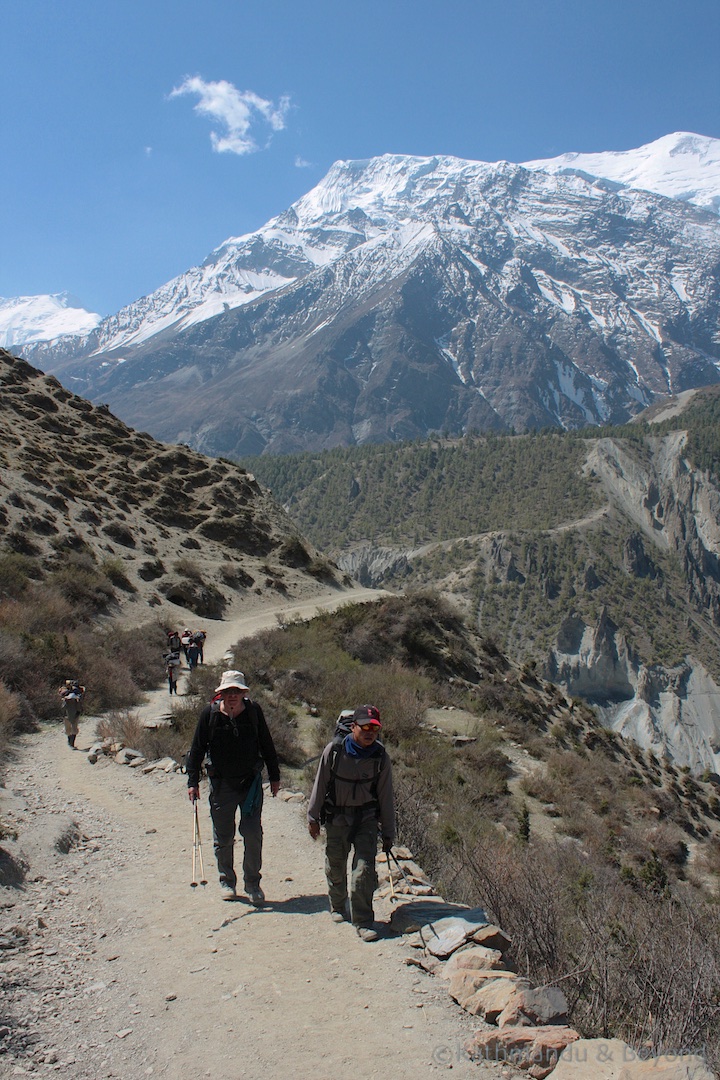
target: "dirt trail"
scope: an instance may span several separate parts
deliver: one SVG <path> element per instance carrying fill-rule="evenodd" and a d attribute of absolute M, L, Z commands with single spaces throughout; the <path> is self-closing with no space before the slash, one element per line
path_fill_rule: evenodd
<path fill-rule="evenodd" d="M 516 1075 L 514 1070 L 470 1063 L 458 1052 L 463 1039 L 477 1023 L 452 1004 L 445 987 L 403 962 L 411 950 L 395 936 L 370 944 L 361 942 L 350 926 L 332 924 L 328 914 L 321 845 L 310 841 L 300 805 L 266 797 L 263 881 L 268 903 L 263 909 L 220 900 L 204 789 L 200 817 L 207 886 L 191 888 L 192 815 L 183 775 L 143 773 L 104 759 L 90 766 L 84 753 L 71 752 L 58 725 L 26 738 L 2 794 L 2 817 L 18 827 L 18 844 L 2 844 L 31 865 L 23 886 L 0 888 L 0 971 L 4 990 L 0 1002 L 0 1075 L 39 1075 L 54 1071 L 70 1079 L 206 1076 L 271 1080 L 283 1077 L 342 1080 L 359 1077 L 413 1078 L 451 1067 L 457 1077 Z M 225 640 L 209 641 L 208 659 L 213 659 L 249 629 L 236 623 Z M 64 855 L 53 846 L 75 823 L 82 839 Z M 85 750 L 94 739 L 94 724 L 83 723 L 77 745 Z M 143 709 L 149 716 L 168 695 L 159 689 Z"/>

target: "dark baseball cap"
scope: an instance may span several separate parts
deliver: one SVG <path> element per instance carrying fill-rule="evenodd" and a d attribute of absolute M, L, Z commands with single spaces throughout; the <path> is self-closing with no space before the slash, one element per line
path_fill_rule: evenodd
<path fill-rule="evenodd" d="M 365 724 L 370 723 L 381 727 L 380 715 L 378 709 L 370 705 L 364 705 L 355 709 L 353 713 L 353 722 L 360 724 Z"/>

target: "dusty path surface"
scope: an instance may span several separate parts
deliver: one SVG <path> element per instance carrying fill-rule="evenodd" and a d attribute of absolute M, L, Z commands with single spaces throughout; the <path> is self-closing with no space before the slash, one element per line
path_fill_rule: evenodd
<path fill-rule="evenodd" d="M 207 885 L 191 888 L 192 813 L 182 774 L 142 773 L 103 758 L 92 766 L 84 753 L 71 751 L 57 725 L 25 738 L 1 793 L 2 820 L 18 829 L 18 842 L 3 841 L 3 848 L 29 865 L 24 881 L 0 889 L 0 1076 L 59 1074 L 72 1080 L 192 1076 L 342 1080 L 359 1077 L 414 1078 L 452 1067 L 455 1077 L 516 1076 L 515 1069 L 469 1063 L 460 1050 L 463 1039 L 478 1023 L 452 1003 L 445 986 L 404 963 L 411 950 L 400 938 L 389 936 L 376 943 L 361 943 L 350 926 L 331 923 L 327 907 L 322 846 L 309 840 L 301 805 L 265 797 L 263 882 L 268 904 L 255 910 L 243 898 L 231 904 L 220 899 L 204 790 L 200 818 Z M 211 660 L 249 629 L 238 624 L 208 644 Z M 94 724 L 83 723 L 77 745 L 84 750 L 94 739 Z M 168 695 L 159 689 L 144 707 L 149 716 Z"/>

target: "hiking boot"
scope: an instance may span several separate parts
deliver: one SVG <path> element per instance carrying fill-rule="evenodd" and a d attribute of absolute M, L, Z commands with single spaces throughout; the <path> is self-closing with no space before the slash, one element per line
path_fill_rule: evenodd
<path fill-rule="evenodd" d="M 367 942 L 373 942 L 379 940 L 379 933 L 371 926 L 356 926 L 357 933 L 361 940 Z"/>
<path fill-rule="evenodd" d="M 237 895 L 235 887 L 224 881 L 220 883 L 221 896 L 223 900 L 229 901 L 233 901 L 237 899 Z"/>
<path fill-rule="evenodd" d="M 247 890 L 247 895 L 252 905 L 258 907 L 263 905 L 265 901 L 265 896 L 263 891 L 259 886 Z"/>
<path fill-rule="evenodd" d="M 347 921 L 347 915 L 342 911 L 332 910 L 330 914 L 333 922 L 338 923 L 342 923 Z"/>

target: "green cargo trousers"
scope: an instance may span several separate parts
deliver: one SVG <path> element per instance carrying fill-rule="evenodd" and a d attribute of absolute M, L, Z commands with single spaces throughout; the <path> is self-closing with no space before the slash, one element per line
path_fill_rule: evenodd
<path fill-rule="evenodd" d="M 347 865 L 351 848 L 353 852 L 350 886 L 350 911 L 352 923 L 357 926 L 370 926 L 373 921 L 373 895 L 377 887 L 376 859 L 378 839 L 378 823 L 374 815 L 359 823 L 352 841 L 350 837 L 353 826 L 328 822 L 326 826 L 326 848 L 325 869 L 329 892 L 330 906 L 333 911 L 344 912 L 348 898 Z"/>

